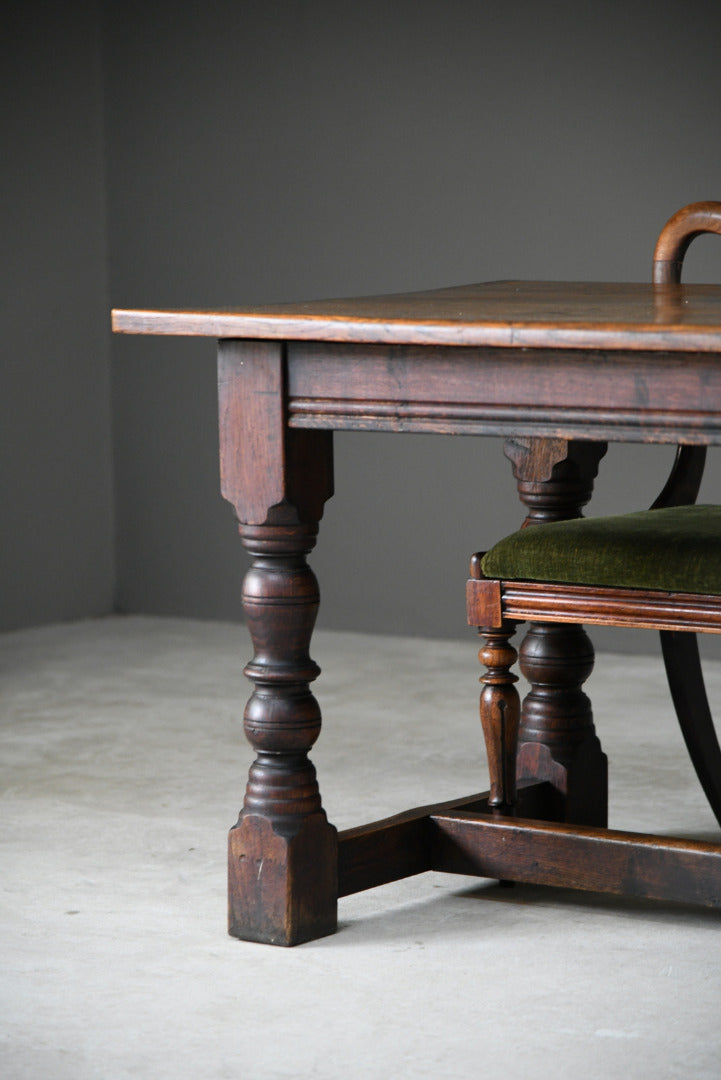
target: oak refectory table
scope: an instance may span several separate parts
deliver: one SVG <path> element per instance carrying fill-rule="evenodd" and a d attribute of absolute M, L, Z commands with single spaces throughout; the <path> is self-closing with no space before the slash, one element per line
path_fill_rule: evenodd
<path fill-rule="evenodd" d="M 245 732 L 257 755 L 250 769 L 243 809 L 229 837 L 229 928 L 238 938 L 291 945 L 334 931 L 338 897 L 431 869 L 721 906 L 721 846 L 606 830 L 606 765 L 581 684 L 588 672 L 588 657 L 576 655 L 573 626 L 545 638 L 546 704 L 534 721 L 536 777 L 526 778 L 514 819 L 497 815 L 481 793 L 338 833 L 326 817 L 309 751 L 319 734 L 322 717 L 309 685 L 319 673 L 308 652 L 319 599 L 317 581 L 305 558 L 314 546 L 325 501 L 332 495 L 332 431 L 353 430 L 505 436 L 522 500 L 533 515 L 575 516 L 590 497 L 599 461 L 608 440 L 721 445 L 721 286 L 505 281 L 408 294 L 220 311 L 114 310 L 113 328 L 120 333 L 204 336 L 218 339 L 219 430 L 222 495 L 234 506 L 243 543 L 254 559 L 243 584 L 243 606 L 256 654 L 244 670 L 256 687 L 245 709 Z"/>

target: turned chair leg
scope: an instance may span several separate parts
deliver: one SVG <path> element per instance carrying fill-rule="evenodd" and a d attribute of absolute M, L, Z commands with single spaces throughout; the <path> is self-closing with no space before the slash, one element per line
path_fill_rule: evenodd
<path fill-rule="evenodd" d="M 487 671 L 480 677 L 483 685 L 480 701 L 480 715 L 487 752 L 491 785 L 489 803 L 497 813 L 510 814 L 516 801 L 516 767 L 520 706 L 519 695 L 515 685 L 519 677 L 510 670 L 517 659 L 518 653 L 509 640 L 515 630 L 515 624 L 504 622 L 500 628 L 479 628 L 479 634 L 487 639 L 479 652 L 479 659 Z"/>

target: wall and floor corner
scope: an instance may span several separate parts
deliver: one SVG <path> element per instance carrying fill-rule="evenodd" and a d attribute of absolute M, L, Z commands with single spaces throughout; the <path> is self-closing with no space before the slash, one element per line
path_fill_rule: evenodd
<path fill-rule="evenodd" d="M 190 4 L 111 1 L 20 6 L 5 42 L 11 93 L 4 96 L 12 154 L 6 163 L 8 329 L 3 328 L 2 461 L 4 521 L 1 620 L 5 628 L 99 613 L 117 606 L 123 611 L 238 618 L 243 557 L 229 510 L 218 494 L 214 354 L 207 342 L 109 337 L 109 306 L 198 306 L 413 289 L 502 277 L 647 279 L 655 235 L 671 212 L 692 199 L 718 197 L 721 187 L 721 148 L 709 125 L 721 92 L 715 45 L 721 31 L 721 7 L 696 1 L 664 12 L 643 4 L 552 5 L 524 2 L 501 9 L 473 0 L 400 0 L 347 5 L 327 0 Z M 324 596 L 319 623 L 327 627 L 441 636 L 464 635 L 463 588 L 467 555 L 518 524 L 519 508 L 498 440 L 346 435 L 336 440 L 337 494 L 328 505 L 314 562 Z M 601 513 L 651 500 L 669 463 L 668 449 L 615 447 L 601 470 L 594 508 Z M 688 277 L 718 279 L 718 252 L 702 241 L 688 255 Z M 721 501 L 721 471 L 713 454 L 705 497 Z"/>

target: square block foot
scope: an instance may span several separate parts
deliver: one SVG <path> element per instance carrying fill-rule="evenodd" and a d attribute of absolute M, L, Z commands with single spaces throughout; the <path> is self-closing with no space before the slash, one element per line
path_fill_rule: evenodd
<path fill-rule="evenodd" d="M 322 813 L 306 817 L 295 834 L 288 836 L 275 830 L 271 821 L 258 815 L 242 815 L 229 835 L 229 934 L 244 940 L 290 946 L 334 933 L 337 927 L 337 832 Z"/>

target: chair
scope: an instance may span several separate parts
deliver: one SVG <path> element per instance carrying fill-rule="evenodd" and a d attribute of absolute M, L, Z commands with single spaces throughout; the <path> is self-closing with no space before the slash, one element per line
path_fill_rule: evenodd
<path fill-rule="evenodd" d="M 714 813 L 721 824 L 721 754 L 703 682 L 696 632 L 721 633 L 721 506 L 695 506 L 705 462 L 705 447 L 681 446 L 664 489 L 649 510 L 607 517 L 582 518 L 580 508 L 590 495 L 592 479 L 569 511 L 533 510 L 533 492 L 525 494 L 531 512 L 523 527 L 485 553 L 473 556 L 467 590 L 468 621 L 487 639 L 479 655 L 486 667 L 481 702 L 481 718 L 488 751 L 491 786 L 490 804 L 500 816 L 518 813 L 520 781 L 547 781 L 553 791 L 541 817 L 605 827 L 605 762 L 590 719 L 590 704 L 580 688 L 593 666 L 593 652 L 581 624 L 658 629 L 673 703 L 694 768 Z M 721 202 L 691 204 L 672 217 L 660 234 L 654 254 L 653 277 L 660 304 L 683 304 L 679 285 L 685 252 L 695 236 L 708 232 L 721 233 Z M 587 706 L 587 723 L 567 728 L 582 731 L 581 746 L 564 745 L 562 732 L 538 734 L 538 718 L 556 711 L 582 713 Z M 518 622 L 534 624 L 521 649 L 521 665 L 532 686 L 521 711 L 512 668 L 518 654 L 509 641 Z M 591 476 L 606 447 L 592 443 L 575 445 L 576 462 L 585 454 L 586 477 Z M 506 450 L 510 457 L 543 453 L 543 440 L 526 440 L 524 447 Z M 562 667 L 565 648 L 570 674 Z M 566 469 L 567 484 L 576 476 Z M 558 656 L 547 644 L 553 638 Z"/>

